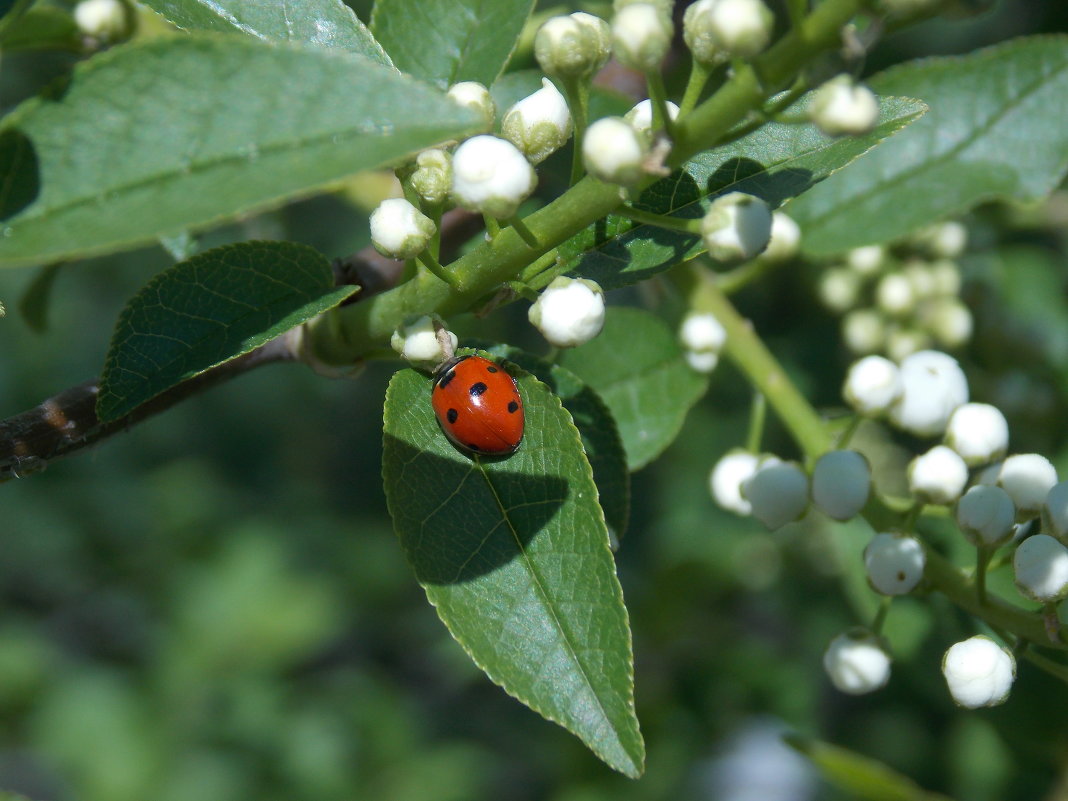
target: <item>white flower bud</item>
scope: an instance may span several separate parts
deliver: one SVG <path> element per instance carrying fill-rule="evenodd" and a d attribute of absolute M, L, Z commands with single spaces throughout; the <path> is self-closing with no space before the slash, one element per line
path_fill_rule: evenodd
<path fill-rule="evenodd" d="M 682 345 L 689 350 L 702 352 L 707 351 L 717 353 L 721 351 L 726 342 L 727 334 L 726 330 L 713 314 L 706 312 L 694 312 L 687 314 L 680 327 L 679 338 Z"/>
<path fill-rule="evenodd" d="M 774 23 L 774 15 L 761 0 L 699 0 L 687 7 L 684 16 L 684 39 L 696 62 L 709 66 L 735 58 L 749 59 L 763 51 L 768 45 Z"/>
<path fill-rule="evenodd" d="M 416 159 L 416 168 L 410 179 L 411 186 L 423 199 L 432 204 L 440 204 L 447 198 L 452 180 L 452 157 L 448 152 L 440 149 L 428 149 L 419 153 Z"/>
<path fill-rule="evenodd" d="M 956 408 L 968 401 L 968 384 L 963 372 L 955 359 L 941 352 L 926 350 L 911 354 L 901 361 L 900 368 L 902 387 L 902 395 L 890 411 L 890 419 L 897 426 L 919 436 L 936 436 L 944 432 L 949 417 Z"/>
<path fill-rule="evenodd" d="M 968 233 L 966 227 L 958 221 L 946 221 L 922 229 L 914 234 L 912 238 L 913 242 L 936 258 L 952 259 L 961 255 L 964 251 L 967 244 Z"/>
<path fill-rule="evenodd" d="M 450 331 L 446 332 L 451 345 L 448 354 L 444 351 L 436 330 L 435 321 L 440 325 L 438 318 L 423 315 L 409 320 L 395 331 L 391 338 L 391 347 L 404 359 L 418 367 L 433 367 L 443 362 L 455 349 L 458 343 L 457 337 Z"/>
<path fill-rule="evenodd" d="M 869 88 L 855 84 L 849 75 L 840 75 L 825 83 L 815 91 L 809 109 L 809 117 L 818 128 L 829 136 L 852 135 L 859 135 L 867 133 L 873 129 L 878 119 L 879 111 L 878 101 Z"/>
<path fill-rule="evenodd" d="M 114 41 L 128 35 L 132 26 L 132 17 L 126 6 L 119 0 L 83 0 L 74 7 L 73 18 L 80 32 L 85 35 L 104 41 Z"/>
<path fill-rule="evenodd" d="M 820 510 L 833 519 L 843 521 L 853 518 L 866 505 L 871 489 L 871 471 L 867 459 L 861 454 L 852 450 L 829 451 L 818 458 L 813 470 L 811 489 L 812 501 Z"/>
<path fill-rule="evenodd" d="M 1007 422 L 1003 414 L 995 406 L 979 403 L 966 403 L 954 410 L 948 421 L 945 437 L 946 444 L 962 456 L 970 468 L 992 462 L 1002 458 L 1007 451 L 1009 434 Z"/>
<path fill-rule="evenodd" d="M 884 247 L 880 245 L 869 245 L 852 249 L 847 253 L 846 260 L 848 266 L 858 273 L 864 276 L 871 276 L 877 274 L 881 269 L 886 259 L 886 252 Z"/>
<path fill-rule="evenodd" d="M 458 204 L 470 210 L 486 213 L 493 217 L 507 219 L 514 215 L 520 203 L 532 193 L 536 185 L 536 176 L 525 156 L 510 142 L 488 135 L 480 135 L 467 140 L 458 147 L 454 155 L 451 194 Z"/>
<path fill-rule="evenodd" d="M 651 99 L 645 99 L 637 104 L 628 112 L 624 115 L 624 119 L 639 133 L 647 135 L 652 133 L 653 121 L 653 111 Z M 666 105 L 668 115 L 671 121 L 676 120 L 680 112 L 680 107 L 673 102 L 667 100 Z"/>
<path fill-rule="evenodd" d="M 1015 660 L 1011 653 L 984 635 L 978 635 L 952 645 L 943 656 L 942 669 L 949 690 L 955 702 L 960 706 L 972 709 L 998 705 L 1006 700 L 1015 678 L 1016 669 Z"/>
<path fill-rule="evenodd" d="M 766 249 L 761 255 L 761 259 L 768 262 L 780 263 L 795 257 L 800 250 L 801 230 L 798 224 L 784 212 L 774 211 L 772 215 L 772 222 L 770 240 Z"/>
<path fill-rule="evenodd" d="M 926 562 L 925 552 L 920 542 L 914 537 L 889 533 L 879 533 L 873 538 L 864 551 L 864 560 L 869 583 L 876 592 L 886 595 L 902 595 L 911 592 L 922 578 Z"/>
<path fill-rule="evenodd" d="M 934 295 L 936 286 L 933 272 L 929 264 L 914 258 L 906 263 L 901 272 L 911 285 L 913 296 L 917 301 L 927 299 Z"/>
<path fill-rule="evenodd" d="M 962 346 L 971 339 L 974 325 L 972 314 L 964 304 L 955 298 L 942 298 L 935 301 L 924 315 L 928 328 L 936 339 L 945 347 L 954 348 Z"/>
<path fill-rule="evenodd" d="M 1015 508 L 1009 495 L 1000 487 L 989 485 L 977 485 L 970 488 L 959 501 L 956 508 L 956 519 L 959 527 L 968 540 L 977 546 L 993 547 L 1007 542 L 1013 533 L 1015 514 Z"/>
<path fill-rule="evenodd" d="M 1051 603 L 1059 601 L 1068 596 L 1068 548 L 1051 536 L 1044 534 L 1037 534 L 1022 541 L 1015 552 L 1013 561 L 1016 585 L 1022 594 L 1029 599 L 1042 603 Z"/>
<path fill-rule="evenodd" d="M 446 95 L 459 105 L 473 109 L 482 116 L 487 130 L 492 129 L 496 116 L 496 106 L 487 88 L 480 83 L 472 81 L 464 81 L 452 85 L 447 91 Z"/>
<path fill-rule="evenodd" d="M 553 280 L 529 309 L 528 318 L 550 344 L 560 348 L 575 347 L 592 339 L 602 330 L 605 318 L 604 294 L 599 285 L 591 280 L 570 278 L 562 276 Z"/>
<path fill-rule="evenodd" d="M 538 164 L 562 146 L 572 134 L 572 122 L 567 103 L 564 97 L 548 79 L 543 79 L 541 89 L 517 102 L 506 112 L 502 120 L 502 135 L 518 147 L 532 164 Z"/>
<path fill-rule="evenodd" d="M 808 505 L 808 480 L 803 470 L 796 464 L 767 458 L 743 485 L 742 492 L 752 505 L 752 514 L 770 530 L 775 530 L 801 518 Z"/>
<path fill-rule="evenodd" d="M 739 192 L 733 192 L 714 198 L 701 223 L 702 237 L 710 256 L 717 261 L 725 263 L 735 263 L 752 259 L 767 247 L 771 233 L 771 213 L 766 203 L 755 196 Z"/>
<path fill-rule="evenodd" d="M 713 372 L 719 361 L 719 356 L 718 352 L 712 351 L 704 351 L 684 350 L 684 357 L 690 368 L 697 372 L 707 374 Z"/>
<path fill-rule="evenodd" d="M 625 66 L 646 73 L 658 70 L 670 46 L 673 33 L 672 19 L 652 3 L 638 2 L 623 7 L 614 14 L 611 24 L 613 51 L 618 61 Z"/>
<path fill-rule="evenodd" d="M 1017 511 L 1017 522 L 1022 522 L 1038 515 L 1050 491 L 1058 482 L 1057 471 L 1049 460 L 1038 454 L 1016 454 L 1005 459 L 998 475 L 998 485 L 1007 491 L 1012 499 Z"/>
<path fill-rule="evenodd" d="M 843 389 L 843 397 L 860 415 L 873 416 L 886 412 L 898 399 L 904 390 L 899 369 L 894 363 L 883 357 L 872 355 L 859 360 L 850 367 Z"/>
<path fill-rule="evenodd" d="M 841 692 L 853 695 L 865 694 L 882 688 L 889 681 L 891 660 L 876 638 L 867 632 L 853 631 L 838 636 L 830 643 L 823 657 L 823 665 L 833 685 Z"/>
<path fill-rule="evenodd" d="M 433 221 L 422 213 L 408 201 L 402 198 L 393 198 L 382 201 L 370 216 L 370 227 L 372 243 L 377 251 L 390 258 L 403 259 L 413 258 L 424 250 L 436 231 Z"/>
<path fill-rule="evenodd" d="M 879 308 L 889 315 L 899 316 L 911 311 L 915 302 L 915 297 L 913 285 L 905 275 L 897 272 L 884 275 L 880 280 L 876 288 L 876 302 Z"/>
<path fill-rule="evenodd" d="M 892 359 L 899 362 L 910 356 L 931 346 L 931 339 L 924 331 L 908 326 L 890 324 L 887 329 L 886 340 L 886 353 Z"/>
<path fill-rule="evenodd" d="M 877 310 L 865 308 L 851 311 L 843 317 L 841 327 L 843 342 L 849 350 L 858 355 L 870 354 L 881 350 L 885 345 L 887 337 L 887 327 L 883 316 Z"/>
<path fill-rule="evenodd" d="M 751 503 L 742 495 L 742 486 L 756 471 L 760 463 L 760 458 L 751 453 L 739 450 L 734 450 L 723 456 L 716 464 L 711 472 L 709 482 L 711 495 L 719 506 L 741 516 L 749 516 L 752 511 Z"/>
<path fill-rule="evenodd" d="M 605 117 L 594 122 L 587 130 L 582 143 L 583 160 L 586 171 L 605 182 L 629 186 L 639 183 L 644 174 L 644 163 L 646 149 L 641 137 L 624 119 L 617 117 Z"/>
<path fill-rule="evenodd" d="M 611 32 L 607 23 L 601 18 L 582 12 L 577 12 L 569 15 L 553 17 L 546 21 L 539 29 L 535 37 L 534 46 L 535 57 L 539 65 L 547 75 L 564 78 L 583 78 L 592 76 L 604 66 L 611 53 Z"/>
<path fill-rule="evenodd" d="M 830 311 L 841 314 L 851 309 L 858 303 L 861 287 L 861 278 L 854 272 L 845 268 L 831 268 L 823 271 L 819 278 L 818 289 L 819 298 L 823 305 Z"/>
<path fill-rule="evenodd" d="M 934 282 L 936 294 L 944 296 L 955 296 L 959 294 L 961 288 L 962 280 L 959 266 L 953 261 L 946 259 L 941 259 L 932 263 L 930 267 Z"/>
<path fill-rule="evenodd" d="M 1050 489 L 1043 506 L 1043 527 L 1061 541 L 1068 541 L 1068 481 L 1062 481 Z"/>
<path fill-rule="evenodd" d="M 908 468 L 908 481 L 911 494 L 926 502 L 941 505 L 952 504 L 959 498 L 967 482 L 968 472 L 965 462 L 957 453 L 944 445 L 934 446 L 928 452 L 913 459 Z"/>

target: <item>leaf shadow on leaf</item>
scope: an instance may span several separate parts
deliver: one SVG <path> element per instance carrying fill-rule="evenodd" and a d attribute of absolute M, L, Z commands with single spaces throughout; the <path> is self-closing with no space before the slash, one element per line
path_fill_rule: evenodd
<path fill-rule="evenodd" d="M 0 221 L 7 220 L 34 202 L 40 193 L 40 167 L 35 147 L 29 137 L 17 129 L 8 129 L 0 132 Z"/>
<path fill-rule="evenodd" d="M 463 461 L 437 456 L 387 433 L 384 438 L 385 449 L 396 463 L 404 465 L 405 481 L 430 482 L 436 487 L 454 488 L 445 502 L 439 502 L 440 494 L 427 488 L 427 508 L 407 508 L 406 515 L 417 517 L 418 525 L 397 525 L 397 531 L 407 557 L 422 585 L 450 585 L 471 582 L 520 558 L 534 539 L 559 512 L 570 492 L 569 483 L 560 476 L 530 474 L 489 468 L 485 472 L 466 457 Z M 502 464 L 506 459 L 495 459 L 491 463 Z"/>

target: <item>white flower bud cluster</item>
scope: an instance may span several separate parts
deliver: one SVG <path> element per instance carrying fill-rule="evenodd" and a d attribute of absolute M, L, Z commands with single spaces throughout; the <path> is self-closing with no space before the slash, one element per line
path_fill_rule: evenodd
<path fill-rule="evenodd" d="M 804 470 L 795 463 L 783 461 L 772 455 L 755 455 L 738 449 L 728 453 L 718 461 L 711 472 L 709 486 L 713 498 L 721 507 L 742 516 L 753 516 L 772 530 L 800 519 L 808 508 L 809 482 Z"/>
<path fill-rule="evenodd" d="M 542 334 L 549 343 L 558 348 L 576 347 L 594 338 L 603 328 L 606 313 L 603 290 L 596 282 L 586 279 L 575 279 L 562 276 L 553 280 L 539 296 L 528 312 L 528 319 Z"/>
<path fill-rule="evenodd" d="M 712 313 L 693 311 L 686 315 L 680 326 L 679 339 L 684 349 L 685 357 L 688 363 L 696 372 L 711 373 L 718 363 L 719 355 L 727 340 L 727 331 Z"/>

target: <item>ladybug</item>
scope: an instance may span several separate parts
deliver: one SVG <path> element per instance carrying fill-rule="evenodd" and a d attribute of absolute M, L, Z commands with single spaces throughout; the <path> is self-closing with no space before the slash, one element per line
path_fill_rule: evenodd
<path fill-rule="evenodd" d="M 521 443 L 524 431 L 524 415 L 523 404 L 514 378 L 494 362 L 479 356 L 469 355 L 448 359 L 435 372 L 432 394 L 432 405 L 440 426 L 448 438 L 460 448 L 477 454 L 506 455 L 515 452 Z"/>

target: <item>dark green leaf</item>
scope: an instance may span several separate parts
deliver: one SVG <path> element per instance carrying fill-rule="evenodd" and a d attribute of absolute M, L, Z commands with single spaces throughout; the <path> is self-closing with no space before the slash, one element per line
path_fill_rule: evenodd
<path fill-rule="evenodd" d="M 38 6 L 32 8 L 9 24 L 0 28 L 0 47 L 6 53 L 29 50 L 47 49 L 78 50 L 81 46 L 81 37 L 71 14 L 65 10 L 48 6 Z"/>
<path fill-rule="evenodd" d="M 686 218 L 700 218 L 705 212 L 710 198 L 731 191 L 742 191 L 761 197 L 774 208 L 805 191 L 854 160 L 923 113 L 924 105 L 909 99 L 885 97 L 881 101 L 880 122 L 873 132 L 863 137 L 828 139 L 812 126 L 771 123 L 730 144 L 699 154 L 676 173 L 654 184 L 643 193 L 636 205 L 649 211 Z M 620 287 L 646 279 L 704 251 L 698 236 L 632 222 L 613 215 L 566 242 L 560 249 L 561 257 L 570 261 L 568 272 L 597 280 L 604 289 Z M 794 107 L 803 111 L 807 100 Z"/>
<path fill-rule="evenodd" d="M 689 409 L 707 391 L 708 379 L 689 367 L 672 331 L 656 316 L 639 309 L 610 307 L 604 329 L 599 336 L 584 345 L 563 352 L 560 363 L 594 389 L 607 405 L 617 425 L 626 451 L 629 468 L 633 471 L 645 466 L 663 451 L 676 437 Z"/>
<path fill-rule="evenodd" d="M 452 635 L 491 679 L 533 710 L 570 730 L 611 767 L 633 778 L 642 772 L 644 749 L 633 707 L 633 671 L 629 626 L 595 486 L 577 432 L 556 395 L 527 373 L 517 376 L 526 411 L 526 433 L 520 449 L 509 458 L 474 460 L 456 450 L 441 432 L 430 405 L 431 380 L 409 368 L 394 375 L 386 395 L 383 467 L 387 500 L 398 536 L 421 585 Z"/>
<path fill-rule="evenodd" d="M 48 326 L 48 314 L 54 282 L 63 263 L 59 262 L 41 267 L 23 294 L 19 302 L 19 311 L 29 328 L 40 333 L 44 332 Z"/>
<path fill-rule="evenodd" d="M 324 256 L 306 246 L 287 242 L 247 242 L 211 249 L 160 273 L 129 302 L 120 317 L 106 359 L 97 402 L 97 414 L 101 421 L 116 419 L 165 390 L 215 366 L 242 355 L 337 304 L 357 290 L 355 286 L 334 287 L 333 270 Z"/>
<path fill-rule="evenodd" d="M 280 2 L 264 2 L 260 0 L 144 0 L 146 4 L 178 27 L 190 30 L 208 30 L 229 33 L 241 33 L 264 40 L 337 48 L 365 56 L 383 65 L 392 66 L 389 58 L 367 28 L 341 0 L 284 0 Z"/>
<path fill-rule="evenodd" d="M 533 0 L 377 0 L 371 20 L 371 30 L 399 69 L 444 88 L 459 81 L 476 81 L 489 87 L 502 72 L 515 47 L 522 29 L 534 5 Z"/>
<path fill-rule="evenodd" d="M 69 85 L 54 97 L 26 102 L 2 122 L 5 134 L 19 138 L 19 147 L 0 147 L 3 205 L 6 210 L 12 197 L 34 199 L 2 226 L 0 264 L 22 264 L 114 250 L 233 217 L 315 189 L 356 172 L 398 161 L 422 148 L 478 130 L 477 116 L 429 87 L 361 57 L 339 51 L 271 45 L 244 37 L 191 35 L 122 46 L 89 60 L 76 70 Z M 13 171 L 18 173 L 18 191 L 8 185 Z"/>
<path fill-rule="evenodd" d="M 1068 168 L 1068 74 L 1068 36 L 1053 36 L 1018 40 L 960 57 L 926 59 L 888 70 L 870 81 L 873 88 L 884 95 L 905 92 L 926 102 L 931 110 L 922 120 L 857 163 L 791 205 L 789 211 L 802 226 L 804 250 L 812 254 L 831 254 L 860 245 L 890 241 L 946 216 L 967 210 L 981 201 L 997 197 L 1027 201 L 1042 198 L 1061 183 Z"/>

